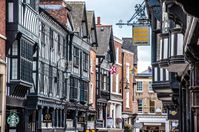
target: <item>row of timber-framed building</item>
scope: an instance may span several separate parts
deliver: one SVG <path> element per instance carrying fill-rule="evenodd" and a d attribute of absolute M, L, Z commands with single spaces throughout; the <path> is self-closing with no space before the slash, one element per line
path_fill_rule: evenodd
<path fill-rule="evenodd" d="M 6 102 L 5 116 L 1 116 L 4 124 L 1 124 L 2 131 L 17 131 L 21 132 L 48 131 L 84 131 L 86 128 L 91 129 L 96 129 L 96 126 L 102 127 L 106 127 L 106 109 L 107 103 L 110 98 L 110 76 L 109 69 L 115 61 L 115 55 L 112 26 L 111 25 L 103 27 L 101 24 L 96 26 L 95 21 L 95 16 L 94 11 L 87 11 L 85 2 L 77 2 L 57 0 L 19 0 L 17 1 L 9 0 L 4 3 L 4 7 L 7 7 L 6 16 L 7 23 L 5 25 L 7 34 L 4 36 L 9 36 L 6 42 L 5 56 L 7 57 L 7 94 L 1 97 L 5 97 Z M 18 114 L 19 120 L 18 124 L 10 127 L 6 119 L 14 113 Z M 102 51 L 99 44 L 107 46 L 106 51 Z M 100 41 L 102 35 L 106 41 Z M 96 123 L 100 115 L 102 119 Z M 97 108 L 103 113 L 97 113 Z"/>
<path fill-rule="evenodd" d="M 167 110 L 168 114 L 168 118 L 170 121 L 170 126 L 182 132 L 196 132 L 199 130 L 198 125 L 199 120 L 198 115 L 198 79 L 198 36 L 199 38 L 198 29 L 198 18 L 199 18 L 197 5 L 197 1 L 175 0 L 167 1 L 169 0 L 146 0 L 147 11 L 148 13 L 152 29 L 152 55 L 153 77 L 153 88 L 157 93 L 160 100 L 162 100 L 164 106 Z M 172 122 L 178 122 L 178 125 L 172 126 Z"/>
<path fill-rule="evenodd" d="M 0 3 L 3 12 L 0 11 L 1 18 L 0 22 L 0 45 L 1 43 L 0 52 L 0 93 L 1 97 L 0 124 L 1 131 L 31 132 L 72 131 L 85 131 L 85 129 L 93 130 L 110 127 L 120 129 L 124 127 L 124 122 L 133 125 L 136 113 L 133 113 L 133 94 L 135 82 L 135 78 L 130 72 L 132 68 L 137 67 L 137 47 L 132 45 L 132 38 L 127 38 L 119 39 L 113 36 L 113 30 L 112 25 L 102 25 L 98 16 L 97 23 L 94 11 L 87 11 L 85 2 L 75 1 L 53 0 L 2 0 Z M 117 67 L 117 73 L 112 75 L 110 71 L 113 66 Z M 114 123 L 110 126 L 107 120 L 111 118 Z"/>

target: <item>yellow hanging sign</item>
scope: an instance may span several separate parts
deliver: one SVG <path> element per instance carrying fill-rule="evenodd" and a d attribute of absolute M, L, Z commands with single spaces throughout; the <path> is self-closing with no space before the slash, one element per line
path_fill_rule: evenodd
<path fill-rule="evenodd" d="M 147 26 L 140 25 L 138 26 L 133 26 L 132 29 L 132 35 L 133 35 L 132 37 L 133 41 L 133 45 L 138 46 L 144 46 L 148 45 L 146 46 L 150 45 L 150 28 Z"/>

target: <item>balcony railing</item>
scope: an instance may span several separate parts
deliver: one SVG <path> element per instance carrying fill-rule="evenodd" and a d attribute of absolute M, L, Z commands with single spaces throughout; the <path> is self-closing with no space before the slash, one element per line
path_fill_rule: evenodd
<path fill-rule="evenodd" d="M 31 7 L 27 4 L 22 3 L 22 4 L 19 5 L 19 13 L 18 18 L 19 16 L 18 21 L 18 23 L 24 27 L 26 29 L 32 33 L 37 36 L 38 34 L 38 13 Z"/>

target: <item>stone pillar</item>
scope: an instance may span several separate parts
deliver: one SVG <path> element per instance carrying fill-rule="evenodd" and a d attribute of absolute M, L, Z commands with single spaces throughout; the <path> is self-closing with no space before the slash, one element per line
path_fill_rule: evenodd
<path fill-rule="evenodd" d="M 42 107 L 38 109 L 38 129 L 41 129 L 42 118 L 43 114 L 42 112 L 43 108 Z"/>
<path fill-rule="evenodd" d="M 137 131 L 134 132 L 140 132 L 140 129 L 138 128 L 134 129 Z"/>
<path fill-rule="evenodd" d="M 165 132 L 169 132 L 169 121 L 168 119 L 165 123 Z"/>
<path fill-rule="evenodd" d="M 116 116 L 116 104 L 113 104 L 113 128 L 117 127 L 115 126 Z"/>
<path fill-rule="evenodd" d="M 1 104 L 0 109 L 1 112 L 0 113 L 1 114 L 0 121 L 1 125 L 0 123 L 0 131 L 4 132 L 5 130 L 6 122 L 5 118 L 6 120 L 6 63 L 2 60 L 0 58 L 0 106 Z M 1 36 L 0 38 L 1 40 Z"/>

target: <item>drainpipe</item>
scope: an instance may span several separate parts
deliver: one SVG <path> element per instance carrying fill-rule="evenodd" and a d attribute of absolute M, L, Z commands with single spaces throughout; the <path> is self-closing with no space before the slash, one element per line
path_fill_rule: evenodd
<path fill-rule="evenodd" d="M 122 100 L 123 100 L 124 95 L 123 91 L 124 87 L 124 82 L 123 84 L 124 80 L 124 52 L 122 52 L 122 90 L 121 88 L 122 96 Z M 122 123 L 122 128 L 124 128 L 124 119 L 121 120 L 123 120 Z M 122 101 L 122 112 L 123 112 L 123 102 L 125 101 Z"/>

